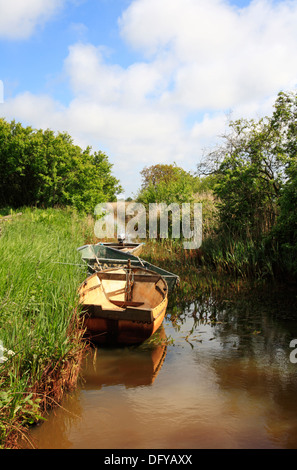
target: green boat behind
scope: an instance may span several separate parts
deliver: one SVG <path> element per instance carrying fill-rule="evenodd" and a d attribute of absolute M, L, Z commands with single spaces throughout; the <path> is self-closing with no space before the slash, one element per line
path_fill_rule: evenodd
<path fill-rule="evenodd" d="M 105 269 L 122 265 L 126 265 L 129 259 L 131 262 L 131 266 L 141 267 L 155 272 L 161 275 L 166 281 L 168 286 L 168 290 L 172 291 L 179 282 L 179 277 L 172 273 L 150 263 L 142 259 L 130 252 L 120 250 L 110 245 L 101 243 L 97 244 L 90 244 L 79 247 L 78 249 L 84 262 L 87 263 L 90 274 Z"/>

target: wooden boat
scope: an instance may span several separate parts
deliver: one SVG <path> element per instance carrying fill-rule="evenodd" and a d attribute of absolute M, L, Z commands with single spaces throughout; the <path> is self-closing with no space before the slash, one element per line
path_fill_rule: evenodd
<path fill-rule="evenodd" d="M 135 256 L 139 256 L 142 250 L 143 244 L 144 243 L 127 243 L 129 242 L 123 243 L 109 242 L 105 243 L 101 242 L 103 243 L 99 243 L 99 245 L 102 245 L 115 250 L 121 251 L 121 252 L 133 254 Z"/>
<path fill-rule="evenodd" d="M 78 248 L 83 261 L 88 265 L 89 274 L 111 267 L 121 266 L 127 264 L 128 260 L 130 260 L 132 266 L 144 268 L 150 271 L 154 271 L 156 273 L 161 275 L 165 280 L 167 284 L 169 293 L 171 292 L 179 282 L 179 277 L 172 273 L 150 263 L 128 252 L 123 252 L 119 250 L 116 250 L 109 246 L 101 244 L 88 244 Z"/>
<path fill-rule="evenodd" d="M 92 342 L 100 344 L 134 344 L 143 342 L 151 336 L 160 326 L 164 318 L 168 302 L 168 286 L 162 276 L 146 269 L 132 266 L 129 262 L 127 267 L 106 269 L 93 274 L 86 279 L 79 289 L 80 302 L 83 308 L 86 331 L 86 335 Z"/>

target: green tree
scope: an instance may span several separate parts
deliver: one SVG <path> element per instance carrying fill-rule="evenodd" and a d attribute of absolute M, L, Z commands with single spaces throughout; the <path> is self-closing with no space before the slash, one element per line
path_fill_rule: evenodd
<path fill-rule="evenodd" d="M 271 255 L 277 253 L 279 265 L 282 263 L 286 254 L 286 268 L 297 273 L 297 212 L 296 208 L 297 192 L 297 94 L 280 92 L 275 102 L 272 116 L 263 118 L 257 121 L 241 119 L 230 123 L 230 133 L 224 136 L 224 144 L 216 149 L 208 155 L 208 159 L 197 167 L 199 173 L 215 175 L 214 192 L 216 196 L 219 213 L 219 234 L 222 242 L 228 240 L 243 242 L 247 253 L 247 247 L 253 246 L 254 253 L 258 246 L 265 247 L 265 256 L 269 250 Z M 228 250 L 225 243 L 225 257 Z"/>
<path fill-rule="evenodd" d="M 189 203 L 193 201 L 194 192 L 196 191 L 197 184 L 199 183 L 198 178 L 187 172 L 175 164 L 172 165 L 160 164 L 144 168 L 141 173 L 143 179 L 141 189 L 137 197 L 137 202 L 144 204 L 148 208 L 150 204 L 159 203 L 157 204 L 163 203 L 169 208 L 170 205 L 174 203 L 180 205 L 184 203 Z M 166 213 L 166 217 L 168 217 L 168 234 L 170 238 L 174 232 L 173 229 L 173 206 Z M 182 233 L 181 226 L 182 228 L 182 211 L 179 212 L 180 233 Z M 158 214 L 158 225 L 160 222 L 160 214 Z M 157 230 L 158 234 L 160 233 L 160 226 Z M 149 227 L 149 220 L 147 225 Z"/>
<path fill-rule="evenodd" d="M 141 189 L 137 197 L 137 201 L 146 204 L 163 202 L 169 205 L 170 204 L 176 202 L 178 203 L 191 202 L 198 183 L 198 178 L 192 175 L 174 164 L 159 164 L 148 167 L 146 167 L 141 171 L 142 179 L 142 184 Z"/>
<path fill-rule="evenodd" d="M 225 144 L 220 148 L 211 154 L 212 171 L 216 176 L 214 187 L 214 192 L 217 197 L 221 225 L 221 229 L 239 238 L 256 238 L 270 231 L 275 223 L 278 212 L 278 200 L 284 177 L 284 162 L 278 152 L 280 137 L 279 129 L 272 126 L 272 119 L 264 118 L 258 121 L 241 119 L 230 123 L 231 134 L 224 136 Z"/>
<path fill-rule="evenodd" d="M 115 195 L 122 191 L 119 182 L 111 173 L 112 167 L 106 155 L 99 151 L 92 154 L 90 146 L 83 150 L 78 146 L 74 144 L 72 138 L 66 133 L 55 134 L 52 130 L 34 130 L 29 126 L 25 128 L 19 123 L 13 122 L 9 123 L 0 118 L 0 170 L 1 174 L 0 187 L 0 206 L 18 207 L 30 205 L 48 207 L 56 205 L 72 205 L 81 210 L 92 212 L 97 203 L 115 200 Z"/>
<path fill-rule="evenodd" d="M 281 259 L 284 259 L 291 272 L 296 275 L 297 273 L 297 93 L 285 93 L 281 92 L 278 96 L 272 122 L 273 127 L 279 130 L 280 137 L 277 148 L 278 155 L 285 168 L 279 200 L 279 214 L 273 234 L 279 245 Z"/>

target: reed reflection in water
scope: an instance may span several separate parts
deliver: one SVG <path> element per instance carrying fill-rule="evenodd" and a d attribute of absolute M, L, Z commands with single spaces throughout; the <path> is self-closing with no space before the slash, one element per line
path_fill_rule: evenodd
<path fill-rule="evenodd" d="M 205 303 L 192 304 L 177 318 L 169 315 L 153 343 L 146 343 L 140 346 L 120 349 L 94 349 L 86 359 L 79 389 L 65 398 L 63 406 L 50 413 L 48 421 L 32 430 L 31 437 L 38 448 L 174 449 L 183 448 L 297 448 L 297 365 L 290 362 L 290 340 L 297 337 L 296 304 L 288 299 L 251 299 L 237 303 L 226 301 L 219 306 L 210 299 Z M 165 336 L 173 341 L 164 342 Z"/>

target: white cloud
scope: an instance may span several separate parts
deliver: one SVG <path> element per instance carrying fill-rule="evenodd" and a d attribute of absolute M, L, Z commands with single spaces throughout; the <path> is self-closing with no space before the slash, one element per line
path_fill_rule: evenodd
<path fill-rule="evenodd" d="M 297 41 L 297 1 L 284 1 L 277 3 L 266 0 L 256 0 L 244 9 L 237 9 L 226 2 L 221 0 L 161 0 L 135 0 L 124 13 L 119 23 L 123 39 L 131 46 L 140 50 L 152 60 L 165 52 L 174 58 L 175 67 L 173 71 L 173 88 L 163 96 L 166 101 L 194 109 L 221 109 L 267 95 L 278 91 L 280 87 L 296 84 L 297 78 L 297 63 L 293 59 Z"/>
<path fill-rule="evenodd" d="M 34 31 L 37 25 L 43 24 L 46 21 L 64 5 L 65 0 L 0 0 L 0 37 L 11 39 L 21 39 L 28 38 Z"/>
<path fill-rule="evenodd" d="M 122 37 L 133 47 L 141 50 L 149 56 L 160 52 L 165 48 L 172 49 L 180 61 L 193 60 L 193 55 L 198 52 L 200 56 L 207 58 L 209 52 L 219 55 L 224 46 L 230 43 L 229 39 L 233 34 L 236 18 L 232 8 L 225 2 L 218 0 L 175 0 L 135 0 L 123 14 L 119 21 Z"/>
<path fill-rule="evenodd" d="M 13 119 L 20 120 L 25 124 L 37 128 L 46 128 L 51 127 L 58 130 L 63 130 L 65 123 L 63 119 L 66 110 L 60 103 L 55 101 L 50 97 L 46 95 L 36 95 L 29 92 L 24 92 L 11 99 L 5 100 L 1 107 L 1 115 L 6 117 L 6 119 L 13 120 Z"/>
<path fill-rule="evenodd" d="M 125 69 L 117 65 L 110 65 L 105 62 L 105 49 L 101 47 L 96 47 L 90 44 L 77 44 L 70 47 L 70 51 L 65 63 L 65 69 L 69 76 L 71 81 L 71 86 L 77 96 L 90 97 L 101 104 L 115 104 L 118 106 L 138 107 L 142 105 L 158 91 L 159 88 L 166 87 L 167 81 L 162 69 L 161 71 L 156 64 L 141 62 L 133 64 Z"/>
<path fill-rule="evenodd" d="M 297 63 L 294 59 L 297 46 L 297 1 L 280 1 L 256 0 L 244 9 L 238 9 L 221 0 L 133 0 L 119 22 L 122 38 L 142 54 L 142 60 L 125 67 L 112 62 L 112 56 L 105 45 L 97 46 L 92 44 L 78 43 L 71 46 L 64 65 L 74 97 L 67 106 L 63 106 L 46 96 L 37 96 L 27 93 L 18 96 L 3 105 L 7 116 L 25 120 L 35 126 L 68 131 L 80 146 L 91 145 L 106 152 L 114 164 L 114 171 L 125 186 L 133 192 L 140 186 L 139 171 L 145 166 L 160 162 L 176 162 L 188 170 L 194 170 L 204 147 L 209 147 L 226 128 L 226 113 L 232 110 L 232 117 L 259 117 L 270 113 L 277 92 L 297 86 Z"/>

